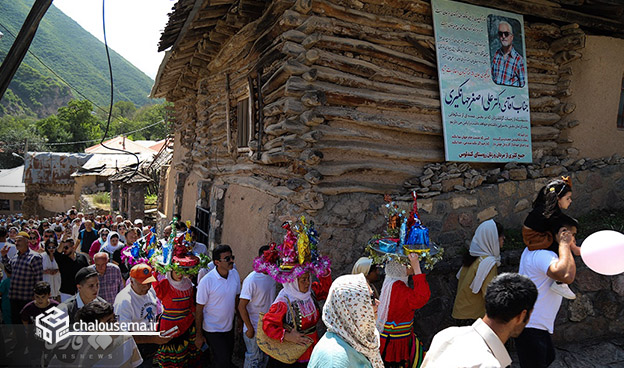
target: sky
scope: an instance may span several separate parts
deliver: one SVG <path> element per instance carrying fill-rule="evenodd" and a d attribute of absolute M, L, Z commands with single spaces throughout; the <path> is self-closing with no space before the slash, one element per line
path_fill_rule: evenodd
<path fill-rule="evenodd" d="M 105 0 L 105 11 L 106 29 L 108 46 L 114 50 L 154 80 L 165 52 L 158 53 L 157 49 L 161 34 L 168 22 L 168 15 L 176 1 L 172 0 Z M 70 17 L 86 30 L 103 42 L 102 15 L 102 0 L 54 0 L 52 4 Z"/>

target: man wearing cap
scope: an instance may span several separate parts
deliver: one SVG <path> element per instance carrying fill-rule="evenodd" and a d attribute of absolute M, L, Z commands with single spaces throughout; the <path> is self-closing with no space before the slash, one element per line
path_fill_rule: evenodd
<path fill-rule="evenodd" d="M 137 264 L 130 269 L 130 284 L 120 291 L 115 299 L 114 306 L 115 313 L 118 322 L 133 322 L 156 323 L 158 315 L 163 311 L 159 301 L 156 296 L 155 292 L 151 287 L 151 283 L 157 281 L 152 272 L 152 268 L 146 264 Z M 143 364 L 139 367 L 152 367 L 152 362 L 159 345 L 167 343 L 172 338 L 165 338 L 158 335 L 152 336 L 147 336 L 133 335 L 134 338 L 143 359 Z"/>
<path fill-rule="evenodd" d="M 84 267 L 90 266 L 87 256 L 76 252 L 76 247 L 73 238 L 69 237 L 62 240 L 59 247 L 57 247 L 57 252 L 55 255 L 55 259 L 58 264 L 61 277 L 61 284 L 60 288 L 61 298 L 61 302 L 64 302 L 76 293 L 77 289 L 75 279 L 78 271 Z"/>
<path fill-rule="evenodd" d="M 99 288 L 99 282 L 98 273 L 93 269 L 89 267 L 83 267 L 75 274 L 75 282 L 78 292 L 64 302 L 59 305 L 59 308 L 67 312 L 70 320 L 70 325 L 74 323 L 75 321 L 76 312 L 84 306 L 94 300 L 97 300 L 101 302 L 106 302 L 104 299 L 98 296 Z"/>

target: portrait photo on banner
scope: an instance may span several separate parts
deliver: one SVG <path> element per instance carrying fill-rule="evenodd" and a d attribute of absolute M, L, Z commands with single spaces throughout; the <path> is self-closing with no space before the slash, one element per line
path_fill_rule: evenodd
<path fill-rule="evenodd" d="M 524 87 L 527 80 L 526 75 L 526 63 L 524 57 L 524 48 L 522 30 L 523 29 L 520 23 L 517 19 L 499 15 L 489 14 L 487 18 L 487 24 L 492 77 L 493 82 L 499 85 L 518 87 Z"/>

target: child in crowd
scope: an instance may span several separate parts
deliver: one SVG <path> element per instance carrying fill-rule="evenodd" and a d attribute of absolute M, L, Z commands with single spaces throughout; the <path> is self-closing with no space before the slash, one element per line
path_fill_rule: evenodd
<path fill-rule="evenodd" d="M 523 240 L 529 250 L 547 249 L 554 245 L 554 237 L 550 230 L 552 224 L 563 214 L 562 211 L 568 208 L 572 202 L 571 198 L 572 194 L 572 185 L 569 177 L 560 177 L 549 182 L 548 184 L 541 188 L 533 204 L 533 208 L 525 220 L 522 230 Z M 575 299 L 576 297 L 567 284 L 556 282 L 553 283 L 552 290 L 558 294 L 568 299 Z M 580 255 L 580 247 L 574 245 L 571 249 L 574 255 Z M 551 249 L 556 252 L 558 251 L 556 247 Z"/>

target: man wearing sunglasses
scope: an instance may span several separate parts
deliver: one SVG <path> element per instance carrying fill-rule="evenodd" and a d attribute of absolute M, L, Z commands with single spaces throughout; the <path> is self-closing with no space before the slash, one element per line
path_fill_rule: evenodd
<path fill-rule="evenodd" d="M 84 267 L 90 266 L 87 257 L 83 254 L 75 252 L 78 244 L 75 244 L 73 239 L 70 237 L 61 241 L 60 245 L 56 251 L 55 258 L 58 264 L 61 277 L 61 284 L 60 288 L 61 298 L 61 302 L 64 302 L 77 292 L 77 288 L 75 280 L 77 272 Z"/>
<path fill-rule="evenodd" d="M 211 252 L 216 267 L 201 280 L 197 288 L 196 325 L 197 332 L 195 340 L 196 347 L 203 350 L 206 343 L 210 349 L 213 357 L 213 367 L 234 367 L 231 361 L 234 345 L 234 317 L 238 307 L 241 288 L 239 274 L 234 268 L 234 256 L 229 245 L 219 245 Z"/>
<path fill-rule="evenodd" d="M 493 82 L 500 85 L 520 87 L 524 86 L 526 81 L 525 74 L 525 66 L 523 58 L 513 47 L 514 34 L 512 26 L 507 21 L 500 21 L 498 27 L 498 36 L 501 46 L 495 53 L 491 65 Z"/>

